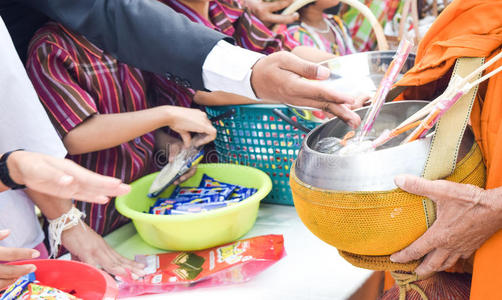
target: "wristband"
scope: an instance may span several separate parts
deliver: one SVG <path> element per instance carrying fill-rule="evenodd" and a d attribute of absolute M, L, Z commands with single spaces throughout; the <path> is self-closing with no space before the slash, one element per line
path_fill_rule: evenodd
<path fill-rule="evenodd" d="M 7 160 L 10 155 L 14 152 L 19 151 L 25 151 L 22 149 L 18 149 L 16 150 L 10 151 L 4 154 L 0 159 L 0 181 L 6 186 L 14 190 L 23 189 L 27 187 L 25 185 L 21 185 L 14 182 L 10 176 L 9 171 L 7 164 Z"/>

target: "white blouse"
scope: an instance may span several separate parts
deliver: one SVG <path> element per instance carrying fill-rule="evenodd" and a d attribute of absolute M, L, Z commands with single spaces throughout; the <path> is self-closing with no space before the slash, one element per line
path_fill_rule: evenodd
<path fill-rule="evenodd" d="M 67 152 L 45 112 L 37 96 L 13 45 L 12 41 L 3 21 L 0 16 L 0 154 L 12 150 L 21 148 L 32 151 L 39 152 L 63 158 Z M 34 205 L 23 191 L 7 191 L 0 193 L 0 229 L 12 229 L 9 237 L 0 242 L 0 246 L 33 248 L 43 241 L 43 234 L 34 211 Z"/>

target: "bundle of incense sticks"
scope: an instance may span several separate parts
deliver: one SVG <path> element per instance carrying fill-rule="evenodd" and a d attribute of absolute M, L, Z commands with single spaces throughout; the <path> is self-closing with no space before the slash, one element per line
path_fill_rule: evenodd
<path fill-rule="evenodd" d="M 394 58 L 390 64 L 383 78 L 367 112 L 362 122 L 360 131 L 358 131 L 357 140 L 362 141 L 366 135 L 370 132 L 379 113 L 385 101 L 385 99 L 392 86 L 396 80 L 408 57 L 414 44 L 408 39 L 404 38 L 400 43 Z"/>
<path fill-rule="evenodd" d="M 488 62 L 484 64 L 464 78 L 457 76 L 453 79 L 444 93 L 392 130 L 385 130 L 378 138 L 373 141 L 373 148 L 381 146 L 392 139 L 409 130 L 416 128 L 406 138 L 402 143 L 407 143 L 424 137 L 429 131 L 438 121 L 459 99 L 470 91 L 474 87 L 502 71 L 502 66 L 499 67 L 477 80 L 471 83 L 469 81 L 492 65 L 502 57 L 502 52 L 495 56 Z"/>

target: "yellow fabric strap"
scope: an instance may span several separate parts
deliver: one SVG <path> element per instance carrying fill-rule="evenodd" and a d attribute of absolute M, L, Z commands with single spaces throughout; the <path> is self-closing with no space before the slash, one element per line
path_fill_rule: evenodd
<path fill-rule="evenodd" d="M 425 292 L 417 285 L 413 283 L 418 280 L 419 280 L 418 276 L 414 273 L 391 272 L 392 276 L 399 288 L 399 300 L 406 300 L 406 293 L 412 289 L 416 291 L 420 296 L 424 300 L 429 300 Z"/>
<path fill-rule="evenodd" d="M 447 177 L 454 171 L 456 164 L 459 149 L 462 138 L 469 120 L 472 107 L 478 88 L 477 85 L 467 93 L 441 117 L 436 126 L 435 134 L 433 138 L 423 174 L 423 178 L 434 180 Z M 464 77 L 471 73 L 484 63 L 484 58 L 459 58 L 456 62 L 450 81 L 454 79 L 456 75 Z M 436 208 L 433 201 L 424 198 L 423 203 L 428 228 L 432 225 L 436 218 Z M 471 82 L 480 78 L 480 74 L 471 80 Z"/>

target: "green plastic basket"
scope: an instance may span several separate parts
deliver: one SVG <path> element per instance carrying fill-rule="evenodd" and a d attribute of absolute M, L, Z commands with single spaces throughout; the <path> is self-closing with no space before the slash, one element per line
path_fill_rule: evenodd
<path fill-rule="evenodd" d="M 260 169 L 268 174 L 272 180 L 273 186 L 271 193 L 265 198 L 264 202 L 287 205 L 294 205 L 289 184 L 289 173 L 291 165 L 296 157 L 302 141 L 306 134 L 285 122 L 273 113 L 273 109 L 279 109 L 287 116 L 308 128 L 312 129 L 319 124 L 298 117 L 284 105 L 243 105 L 239 106 L 229 106 L 205 107 L 209 118 L 218 116 L 234 108 L 235 113 L 230 117 L 213 123 L 218 131 L 215 146 L 219 162 L 224 163 L 233 163 L 251 166 Z"/>

